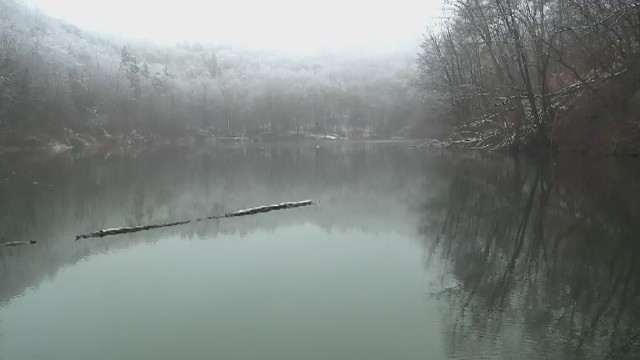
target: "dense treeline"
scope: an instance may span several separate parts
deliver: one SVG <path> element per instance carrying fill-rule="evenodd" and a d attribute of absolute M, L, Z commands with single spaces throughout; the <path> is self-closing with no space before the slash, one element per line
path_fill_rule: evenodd
<path fill-rule="evenodd" d="M 572 137 L 585 137 L 574 141 L 589 141 L 609 152 L 624 151 L 625 141 L 640 143 L 638 111 L 640 82 L 640 3 L 632 0 L 456 0 L 451 2 L 451 12 L 443 27 L 426 35 L 419 58 L 420 81 L 433 107 L 438 108 L 439 120 L 454 129 L 454 139 L 479 148 L 544 149 L 554 148 L 552 142 L 561 138 L 568 143 Z M 617 129 L 618 133 L 611 132 L 610 128 Z"/>
<path fill-rule="evenodd" d="M 74 26 L 49 18 L 38 11 L 13 0 L 0 1 L 0 130 L 4 140 L 32 135 L 63 136 L 69 132 L 104 136 L 142 134 L 146 138 L 156 136 L 165 137 L 191 134 L 227 136 L 308 133 L 380 137 L 409 134 L 420 121 L 422 106 L 410 83 L 414 67 L 412 56 L 347 57 L 331 54 L 303 58 L 283 57 L 264 52 L 195 43 L 184 43 L 171 47 L 142 43 L 130 43 L 86 33 Z"/>

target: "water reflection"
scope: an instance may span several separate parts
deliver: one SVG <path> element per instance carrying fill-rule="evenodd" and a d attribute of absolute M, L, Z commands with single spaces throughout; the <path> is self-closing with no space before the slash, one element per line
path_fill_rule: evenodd
<path fill-rule="evenodd" d="M 426 202 L 424 208 L 427 212 L 422 229 L 426 236 L 425 244 L 432 259 L 441 258 L 447 260 L 450 279 L 454 285 L 437 294 L 449 303 L 453 324 L 447 331 L 449 353 L 453 356 L 476 357 L 484 351 L 509 357 L 597 359 L 608 358 L 637 358 L 640 354 L 640 279 L 640 222 L 637 163 L 608 159 L 559 159 L 553 164 L 528 162 L 489 156 L 469 159 L 451 159 L 450 185 L 446 199 Z"/>
<path fill-rule="evenodd" d="M 421 244 L 415 241 L 418 215 L 406 206 L 420 193 L 424 178 L 419 164 L 422 155 L 401 145 L 335 144 L 267 147 L 212 148 L 200 153 L 163 153 L 142 155 L 138 158 L 72 159 L 57 158 L 45 163 L 6 161 L 7 168 L 19 169 L 2 192 L 13 212 L 3 208 L 1 216 L 18 221 L 14 237 L 40 239 L 38 246 L 4 251 L 0 277 L 0 358 L 15 359 L 214 359 L 355 359 L 424 358 L 428 353 L 441 359 L 438 308 L 424 299 L 424 286 L 432 276 L 423 271 Z M 318 206 L 123 236 L 75 242 L 73 235 L 98 227 L 189 218 L 256 205 L 308 198 L 318 201 Z"/>
<path fill-rule="evenodd" d="M 220 335 L 228 343 L 241 341 L 244 328 L 257 347 L 245 347 L 255 359 L 263 349 L 275 349 L 286 335 L 300 340 L 286 358 L 299 358 L 313 344 L 319 358 L 393 357 L 392 351 L 405 348 L 402 358 L 419 358 L 426 353 L 435 358 L 637 358 L 640 354 L 640 247 L 640 176 L 637 162 L 606 159 L 561 158 L 550 164 L 493 155 L 447 152 L 420 153 L 404 144 L 323 142 L 264 146 L 222 146 L 191 152 L 174 150 L 128 156 L 82 157 L 0 156 L 0 239 L 5 240 L 38 240 L 38 246 L 0 249 L 0 312 L 0 343 L 23 334 L 14 328 L 49 301 L 48 295 L 58 300 L 50 308 L 68 310 L 52 320 L 39 322 L 39 329 L 54 329 L 62 322 L 84 324 L 102 332 L 105 340 L 138 315 L 137 309 L 156 304 L 142 315 L 151 323 L 158 313 L 183 314 L 182 302 L 190 303 L 193 311 L 164 320 L 189 331 L 191 323 Z M 309 198 L 319 202 L 317 206 L 109 238 L 75 242 L 73 236 L 100 228 L 180 220 L 218 214 L 252 206 Z M 179 344 L 211 357 L 210 340 L 199 333 Z M 274 311 L 291 325 L 265 338 Z M 259 324 L 244 315 L 242 326 L 233 321 L 247 309 L 265 321 Z M 124 287 L 135 294 L 137 303 L 118 297 Z M 111 324 L 100 312 L 109 310 L 122 324 Z M 318 332 L 317 338 L 307 338 L 295 326 Z M 53 330 L 41 330 L 42 338 L 56 332 L 61 342 L 71 340 Z M 101 339 L 86 338 L 86 354 Z M 95 323 L 74 317 L 79 309 Z M 141 322 L 137 332 L 152 331 Z M 318 322 L 324 325 L 318 330 L 308 324 Z M 156 299 L 171 299 L 170 303 L 156 303 Z M 157 291 L 146 294 L 144 285 Z M 345 324 L 342 316 L 354 316 Z M 68 327 L 68 335 L 79 331 Z M 13 345 L 14 355 L 22 350 Z"/>
<path fill-rule="evenodd" d="M 405 207 L 406 201 L 420 191 L 420 169 L 412 167 L 419 155 L 404 145 L 360 143 L 348 145 L 324 142 L 318 144 L 312 143 L 263 146 L 214 147 L 197 152 L 172 150 L 138 155 L 134 157 L 119 156 L 79 158 L 63 155 L 47 158 L 40 156 L 2 156 L 0 162 L 0 240 L 38 240 L 38 247 L 2 249 L 0 253 L 0 304 L 51 277 L 61 268 L 93 254 L 176 235 L 189 238 L 228 234 L 246 235 L 257 229 L 275 229 L 280 226 L 310 222 L 327 229 L 361 228 L 370 233 L 382 232 L 415 233 L 415 228 L 407 225 L 409 220 L 418 218 Z M 73 241 L 75 235 L 96 229 L 189 219 L 228 212 L 253 206 L 308 198 L 318 202 L 320 206 L 230 221 L 217 221 L 129 236 L 78 242 Z"/>

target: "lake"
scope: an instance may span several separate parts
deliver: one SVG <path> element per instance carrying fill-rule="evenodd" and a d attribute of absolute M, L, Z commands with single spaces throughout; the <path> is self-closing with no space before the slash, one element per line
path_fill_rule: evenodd
<path fill-rule="evenodd" d="M 0 248 L 0 359 L 279 359 L 636 359 L 640 353 L 640 160 L 565 156 L 546 162 L 482 153 L 415 149 L 407 142 L 323 142 L 216 146 L 195 150 L 168 149 L 133 155 L 1 155 L 0 161 L 0 241 L 37 240 L 37 245 Z M 75 242 L 75 235 L 100 229 L 199 218 L 260 205 L 312 199 L 313 206 Z"/>

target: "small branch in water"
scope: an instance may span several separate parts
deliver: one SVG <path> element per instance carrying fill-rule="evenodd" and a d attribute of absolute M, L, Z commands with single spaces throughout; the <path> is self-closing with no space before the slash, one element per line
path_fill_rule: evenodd
<path fill-rule="evenodd" d="M 12 247 L 21 246 L 32 245 L 37 243 L 37 241 L 33 240 L 29 241 L 12 241 L 8 242 L 0 243 L 0 247 Z"/>
<path fill-rule="evenodd" d="M 199 218 L 194 220 L 190 220 L 167 223 L 128 227 L 105 229 L 85 234 L 77 235 L 76 237 L 76 241 L 80 239 L 95 238 L 123 234 L 132 233 L 160 228 L 170 227 L 209 220 L 225 218 L 238 217 L 258 214 L 272 211 L 288 209 L 312 205 L 314 203 L 310 200 L 303 200 L 305 201 L 291 202 L 287 202 L 278 204 L 263 206 L 240 210 L 238 211 L 217 216 L 211 216 L 204 218 Z"/>

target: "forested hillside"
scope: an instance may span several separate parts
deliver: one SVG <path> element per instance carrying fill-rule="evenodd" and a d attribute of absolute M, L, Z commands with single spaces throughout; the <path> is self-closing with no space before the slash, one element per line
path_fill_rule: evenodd
<path fill-rule="evenodd" d="M 636 0 L 456 0 L 451 2 L 447 19 L 441 27 L 434 28 L 425 37 L 419 62 L 421 84 L 428 97 L 434 120 L 453 130 L 452 142 L 484 149 L 538 150 L 555 148 L 605 153 L 640 153 L 640 3 Z"/>
<path fill-rule="evenodd" d="M 0 143 L 7 145 L 36 145 L 55 141 L 69 144 L 74 137 L 83 142 L 104 138 L 148 141 L 189 136 L 212 137 L 307 134 L 381 138 L 396 136 L 421 135 L 422 106 L 411 84 L 415 71 L 414 53 L 375 56 L 326 53 L 310 57 L 279 56 L 271 53 L 228 46 L 184 42 L 171 47 L 140 41 L 129 41 L 86 32 L 74 26 L 52 18 L 16 0 L 2 0 L 0 5 Z"/>

